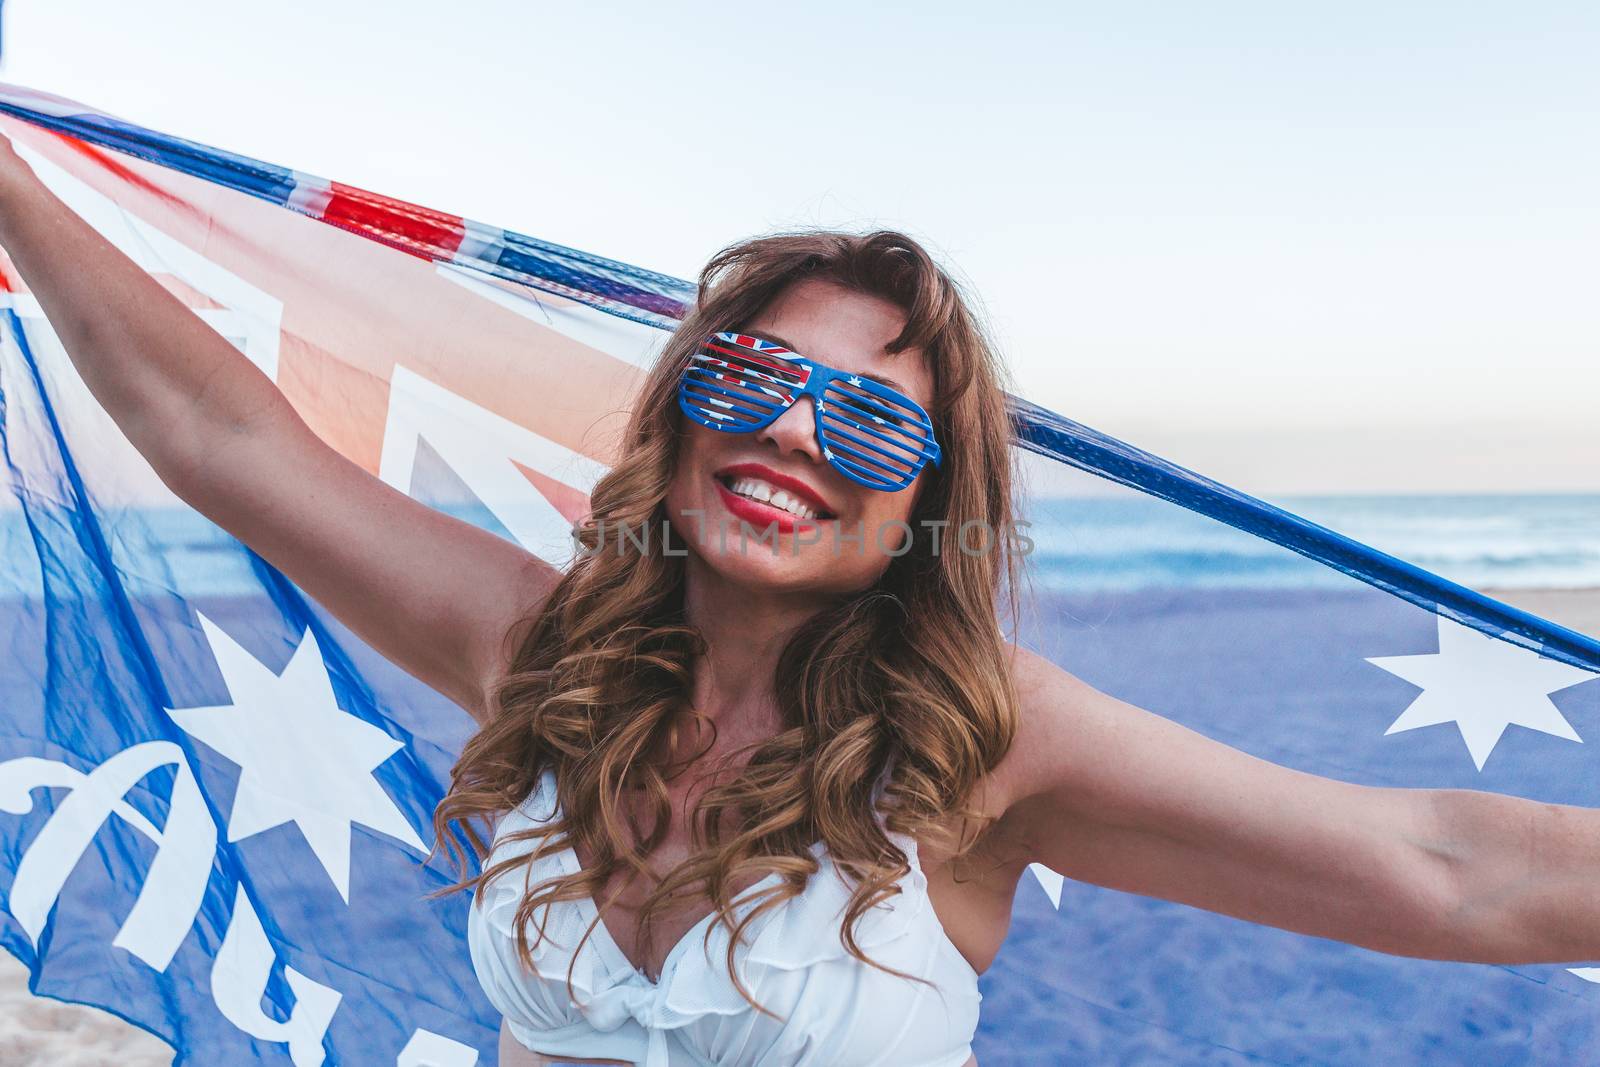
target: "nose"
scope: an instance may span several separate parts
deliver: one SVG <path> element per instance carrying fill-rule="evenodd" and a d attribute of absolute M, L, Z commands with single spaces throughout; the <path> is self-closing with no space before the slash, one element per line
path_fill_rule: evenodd
<path fill-rule="evenodd" d="M 817 464 L 824 462 L 821 447 L 816 437 L 814 400 L 809 396 L 802 396 L 775 420 L 757 433 L 758 440 L 773 442 L 782 454 L 797 453 L 805 456 Z"/>

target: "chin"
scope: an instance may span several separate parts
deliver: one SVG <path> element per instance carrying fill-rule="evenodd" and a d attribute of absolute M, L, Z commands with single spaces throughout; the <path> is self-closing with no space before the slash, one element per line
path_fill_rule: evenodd
<path fill-rule="evenodd" d="M 737 531 L 731 529 L 725 546 L 718 543 L 714 534 L 708 539 L 710 543 L 690 547 L 707 566 L 729 581 L 764 591 L 806 591 L 829 592 L 839 579 L 829 566 L 836 562 L 828 556 L 826 545 L 804 545 L 796 552 L 792 537 L 780 535 L 775 545 L 751 540 L 741 546 Z"/>
<path fill-rule="evenodd" d="M 722 579 L 756 593 L 789 593 L 825 596 L 846 594 L 867 588 L 879 577 L 883 569 L 877 561 L 835 554 L 825 533 L 821 541 L 796 546 L 794 534 L 779 534 L 776 541 L 741 540 L 737 526 L 729 528 L 725 542 L 719 542 L 713 527 L 700 540 L 690 540 L 687 550 Z M 688 526 L 674 525 L 693 531 L 692 518 Z"/>

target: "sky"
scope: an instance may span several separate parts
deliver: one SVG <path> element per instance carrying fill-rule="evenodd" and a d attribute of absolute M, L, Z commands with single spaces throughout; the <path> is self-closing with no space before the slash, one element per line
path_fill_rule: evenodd
<path fill-rule="evenodd" d="M 557 6 L 532 0 L 204 3 L 187 0 L 8 0 L 0 80 L 56 93 L 156 129 L 687 278 L 719 247 L 753 234 L 810 226 L 900 229 L 923 241 L 967 288 L 1006 358 L 1017 393 L 1251 493 L 1600 491 L 1600 196 L 1600 7 L 1589 3 L 1168 2 L 1078 3 L 625 3 Z"/>

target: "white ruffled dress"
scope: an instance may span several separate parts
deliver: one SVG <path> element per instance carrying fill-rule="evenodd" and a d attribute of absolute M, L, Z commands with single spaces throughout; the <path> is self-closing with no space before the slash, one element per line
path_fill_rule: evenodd
<path fill-rule="evenodd" d="M 505 1015 L 510 1032 L 525 1046 L 544 1055 L 619 1059 L 650 1067 L 868 1067 L 959 1067 L 968 1061 L 979 1015 L 978 975 L 947 937 L 929 901 L 914 839 L 891 834 L 912 865 L 898 895 L 870 909 L 856 925 L 857 943 L 872 960 L 929 982 L 919 984 L 864 964 L 845 950 L 838 935 L 850 891 L 819 842 L 813 849 L 821 865 L 802 893 L 753 921 L 734 960 L 751 994 L 779 1019 L 757 1012 L 737 991 L 725 967 L 728 932 L 707 917 L 685 934 L 668 955 L 657 983 L 631 965 L 600 922 L 573 961 L 573 950 L 597 915 L 593 900 L 562 901 L 550 908 L 545 937 L 533 949 L 534 972 L 524 969 L 515 950 L 513 919 L 526 889 L 580 869 L 572 849 L 550 854 L 504 874 L 485 888 L 469 914 L 468 941 L 475 970 L 490 1001 Z M 554 819 L 557 804 L 554 774 L 547 769 L 535 793 L 501 820 L 490 863 L 533 852 L 534 841 L 506 841 L 506 836 Z M 740 895 L 735 906 L 779 879 L 776 873 Z M 573 997 L 566 989 L 570 963 Z"/>

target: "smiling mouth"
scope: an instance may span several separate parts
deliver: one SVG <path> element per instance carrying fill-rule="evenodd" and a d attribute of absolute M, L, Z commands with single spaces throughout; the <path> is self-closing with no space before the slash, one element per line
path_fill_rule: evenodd
<path fill-rule="evenodd" d="M 778 488 L 761 479 L 747 475 L 716 475 L 714 480 L 726 491 L 739 499 L 772 511 L 791 520 L 814 521 L 836 518 L 831 512 L 811 506 L 794 494 Z"/>

